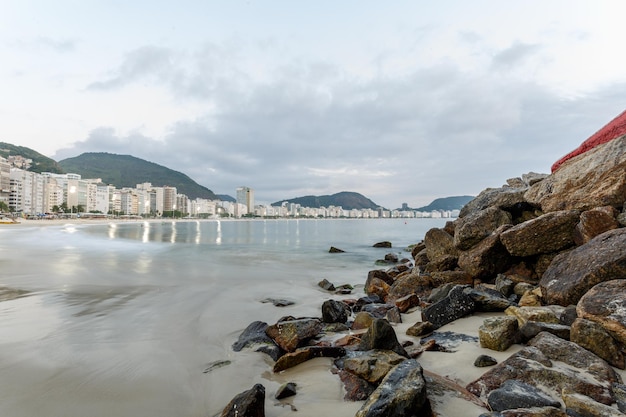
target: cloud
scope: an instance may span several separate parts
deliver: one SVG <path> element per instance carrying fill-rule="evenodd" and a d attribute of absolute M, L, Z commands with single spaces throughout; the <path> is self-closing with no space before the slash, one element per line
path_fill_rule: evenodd
<path fill-rule="evenodd" d="M 447 61 L 416 67 L 400 76 L 388 76 L 381 72 L 368 77 L 352 74 L 331 63 L 318 60 L 269 63 L 259 62 L 249 68 L 250 59 L 241 58 L 244 45 L 236 44 L 231 49 L 208 44 L 192 53 L 150 46 L 132 50 L 108 78 L 90 84 L 93 93 L 129 87 L 139 83 L 152 82 L 184 106 L 198 105 L 205 108 L 186 118 L 172 121 L 166 133 L 157 138 L 135 131 L 124 132 L 108 126 L 92 130 L 86 139 L 58 152 L 56 159 L 97 151 L 130 154 L 182 172 L 219 194 L 232 194 L 237 186 L 246 185 L 255 189 L 257 200 L 267 203 L 304 195 L 356 191 L 391 209 L 406 201 L 412 206 L 426 205 L 435 197 L 479 193 L 483 188 L 500 186 L 508 178 L 530 171 L 546 172 L 554 160 L 573 149 L 588 136 L 590 126 L 598 128 L 621 110 L 624 86 L 609 88 L 567 100 L 542 86 L 507 73 L 466 70 Z M 495 55 L 493 65 L 503 68 L 522 64 L 540 50 L 540 46 L 517 43 Z"/>
<path fill-rule="evenodd" d="M 492 64 L 495 69 L 509 69 L 520 65 L 526 62 L 531 56 L 535 54 L 541 49 L 540 45 L 534 44 L 530 44 L 519 42 L 515 42 L 509 47 L 500 51 L 494 55 Z"/>

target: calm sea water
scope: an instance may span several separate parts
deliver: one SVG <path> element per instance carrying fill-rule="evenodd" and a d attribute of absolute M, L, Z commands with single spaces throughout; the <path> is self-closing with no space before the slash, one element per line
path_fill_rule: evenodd
<path fill-rule="evenodd" d="M 316 287 L 323 277 L 335 283 L 357 285 L 357 294 L 374 262 L 390 251 L 406 257 L 405 247 L 422 239 L 427 229 L 444 226 L 445 219 L 373 220 L 273 220 L 133 223 L 0 228 L 0 374 L 0 417 L 69 417 L 212 416 L 218 414 L 233 396 L 259 382 L 271 388 L 279 385 L 284 377 L 271 374 L 271 364 L 261 353 L 249 352 L 233 353 L 230 347 L 242 330 L 255 319 L 272 323 L 285 315 L 320 316 L 320 303 L 332 296 Z M 298 396 L 298 407 L 317 413 L 325 412 L 324 403 L 338 415 L 353 415 L 359 404 L 341 404 L 342 394 L 338 378 L 321 369 L 319 375 L 305 367 L 297 372 L 311 372 L 308 384 Z M 296 305 L 283 308 L 260 302 L 268 297 L 292 300 Z M 265 410 L 268 416 L 294 415 L 293 409 L 277 406 Z M 371 246 L 382 239 L 392 241 L 393 249 L 376 249 Z M 331 245 L 346 250 L 344 254 L 328 254 Z M 308 367 L 318 366 L 314 360 Z"/>

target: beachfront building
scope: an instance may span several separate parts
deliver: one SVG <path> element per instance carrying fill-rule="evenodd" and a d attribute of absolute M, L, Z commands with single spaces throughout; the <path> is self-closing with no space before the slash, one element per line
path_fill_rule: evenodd
<path fill-rule="evenodd" d="M 0 202 L 4 202 L 8 207 L 10 192 L 10 170 L 11 166 L 7 159 L 0 156 Z"/>
<path fill-rule="evenodd" d="M 254 190 L 246 186 L 242 186 L 236 189 L 236 201 L 237 203 L 245 205 L 247 210 L 246 213 L 254 213 Z"/>
<path fill-rule="evenodd" d="M 163 213 L 168 212 L 172 212 L 177 209 L 176 204 L 176 198 L 177 190 L 175 187 L 165 186 L 161 188 L 163 188 Z"/>

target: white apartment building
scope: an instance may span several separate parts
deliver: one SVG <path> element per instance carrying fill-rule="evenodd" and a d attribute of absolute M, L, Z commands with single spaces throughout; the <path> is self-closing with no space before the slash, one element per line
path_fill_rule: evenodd
<path fill-rule="evenodd" d="M 0 201 L 4 202 L 8 207 L 10 192 L 10 175 L 11 167 L 7 159 L 0 156 Z"/>
<path fill-rule="evenodd" d="M 237 203 L 245 205 L 247 209 L 246 213 L 254 213 L 254 190 L 246 186 L 242 186 L 236 189 L 236 201 Z"/>

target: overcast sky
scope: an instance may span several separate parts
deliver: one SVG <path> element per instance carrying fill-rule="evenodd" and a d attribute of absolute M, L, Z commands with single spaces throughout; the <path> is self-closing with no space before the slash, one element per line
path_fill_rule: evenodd
<path fill-rule="evenodd" d="M 0 0 L 0 141 L 29 147 L 57 160 L 93 151 L 133 155 L 184 173 L 216 193 L 235 195 L 235 188 L 244 184 L 254 189 L 257 202 L 268 203 L 293 197 L 355 191 L 390 209 L 405 203 L 416 208 L 444 196 L 473 195 L 530 171 L 549 173 L 551 164 L 626 109 L 626 56 L 624 52 L 626 1 L 466 1 L 292 1 L 194 1 Z"/>

